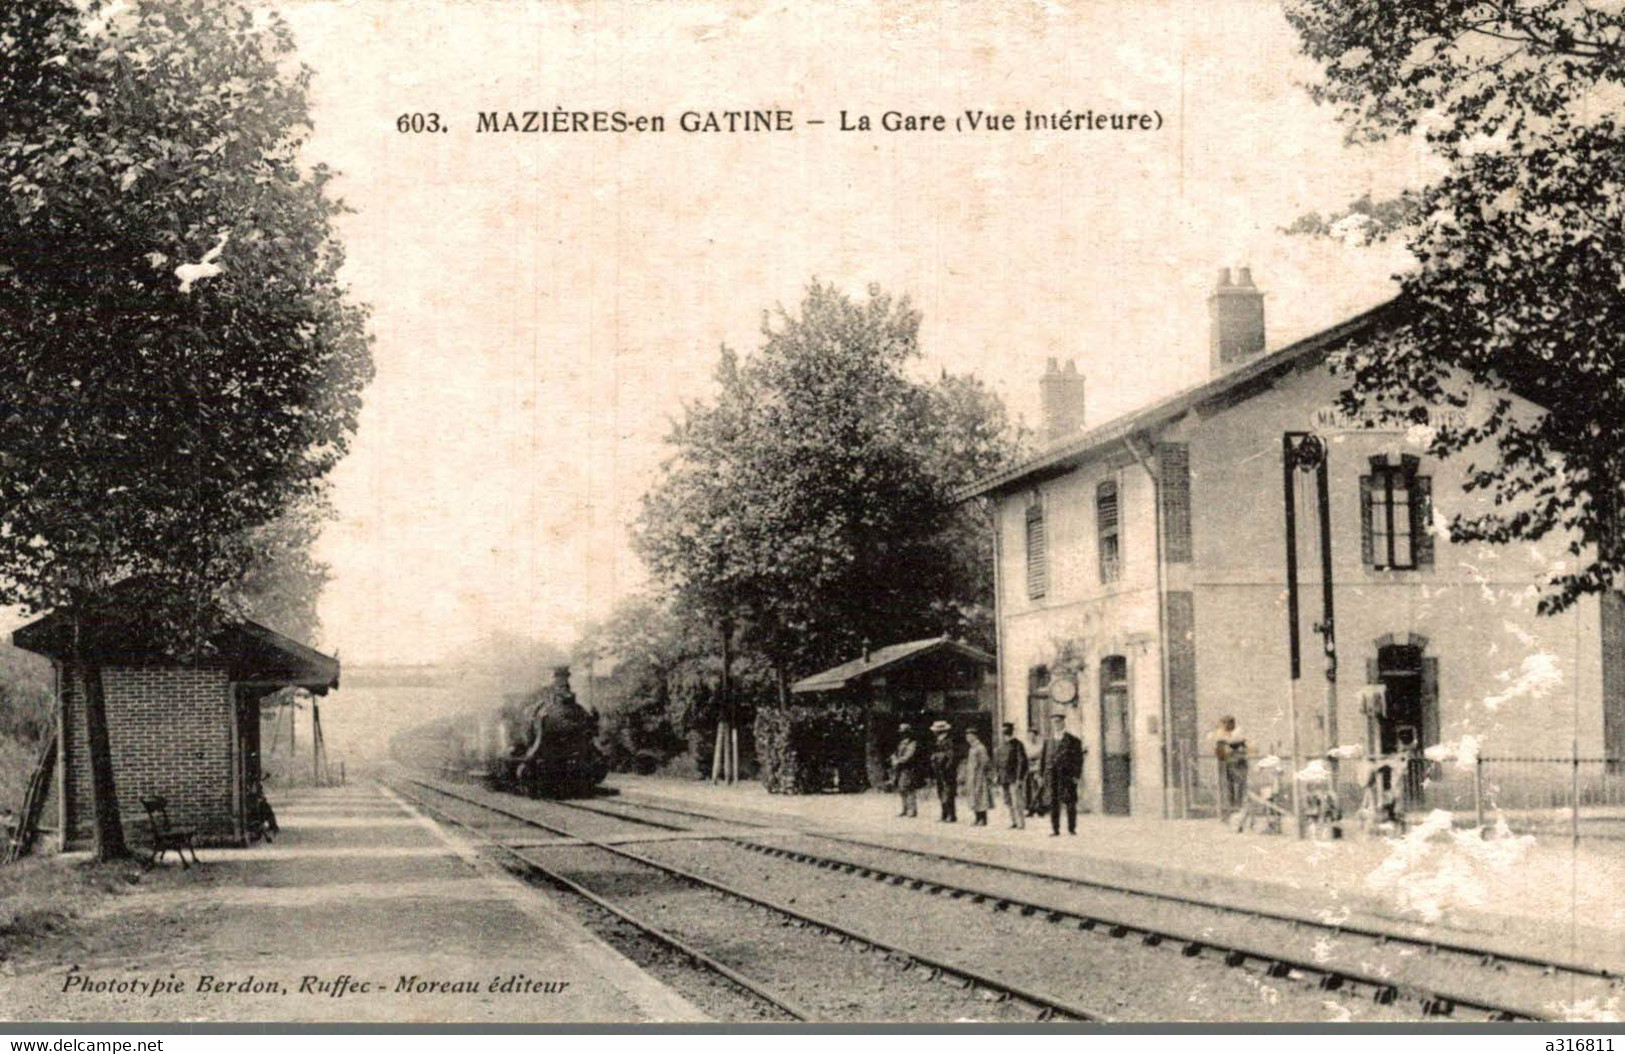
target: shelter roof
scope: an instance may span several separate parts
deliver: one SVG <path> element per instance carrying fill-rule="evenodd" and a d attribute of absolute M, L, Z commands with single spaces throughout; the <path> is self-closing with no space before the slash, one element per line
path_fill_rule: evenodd
<path fill-rule="evenodd" d="M 936 653 L 948 651 L 964 656 L 991 669 L 995 666 L 995 657 L 970 645 L 943 636 L 890 645 L 877 649 L 867 655 L 797 681 L 791 687 L 792 694 L 801 694 L 841 690 L 885 670 L 909 664 Z"/>
<path fill-rule="evenodd" d="M 228 664 L 233 681 L 267 687 L 300 687 L 319 695 L 339 686 L 340 661 L 256 622 L 243 620 L 229 623 L 207 642 L 208 657 Z M 105 664 L 160 664 L 180 662 L 144 638 L 141 632 L 116 622 L 100 620 L 80 626 L 81 651 L 87 659 Z M 13 631 L 14 646 L 59 660 L 69 659 L 73 652 L 74 621 L 62 611 L 53 611 Z"/>

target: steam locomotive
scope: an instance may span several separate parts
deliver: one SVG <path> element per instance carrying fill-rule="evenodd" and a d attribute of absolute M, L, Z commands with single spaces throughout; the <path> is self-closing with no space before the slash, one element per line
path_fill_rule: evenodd
<path fill-rule="evenodd" d="M 500 710 L 462 729 L 463 774 L 483 782 L 492 789 L 534 797 L 564 797 L 589 795 L 609 772 L 608 757 L 597 747 L 598 717 L 581 707 L 570 687 L 568 666 L 555 667 L 553 684 L 531 696 L 510 696 Z"/>

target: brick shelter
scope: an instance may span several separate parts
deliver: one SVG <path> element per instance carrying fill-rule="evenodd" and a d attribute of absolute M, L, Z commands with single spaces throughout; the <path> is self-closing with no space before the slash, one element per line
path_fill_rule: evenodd
<path fill-rule="evenodd" d="M 247 797 L 260 780 L 260 698 L 292 686 L 320 695 L 339 686 L 339 661 L 252 621 L 230 624 L 211 640 L 205 657 L 192 662 L 180 662 L 138 642 L 137 635 L 115 624 L 80 629 L 85 659 L 100 666 L 117 795 L 128 837 L 137 844 L 145 839 L 146 824 L 139 800 L 152 794 L 167 797 L 172 823 L 195 830 L 200 844 L 218 846 L 244 845 Z M 53 612 L 14 631 L 13 644 L 52 659 L 60 709 L 57 809 L 63 849 L 74 850 L 92 845 L 94 816 L 87 730 L 80 678 L 71 673 L 72 619 Z"/>

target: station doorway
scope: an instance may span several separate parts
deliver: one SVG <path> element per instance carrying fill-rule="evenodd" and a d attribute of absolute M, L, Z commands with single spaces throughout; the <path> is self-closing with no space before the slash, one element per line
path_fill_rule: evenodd
<path fill-rule="evenodd" d="M 1414 805 L 1423 801 L 1428 765 L 1422 752 L 1439 741 L 1437 659 L 1424 656 L 1420 647 L 1410 644 L 1389 644 L 1378 647 L 1373 682 L 1383 685 L 1383 706 L 1371 715 L 1369 750 L 1372 754 L 1396 760 L 1403 775 L 1405 800 Z"/>
<path fill-rule="evenodd" d="M 1130 815 L 1131 809 L 1132 763 L 1130 701 L 1126 659 L 1121 656 L 1111 656 L 1102 660 L 1100 671 L 1100 738 L 1102 753 L 1102 812 L 1108 815 Z"/>

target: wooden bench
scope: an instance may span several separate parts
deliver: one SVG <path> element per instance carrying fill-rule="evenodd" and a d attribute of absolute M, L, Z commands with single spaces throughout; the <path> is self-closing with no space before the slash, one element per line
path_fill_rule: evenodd
<path fill-rule="evenodd" d="M 199 863 L 193 843 L 195 833 L 190 829 L 172 827 L 167 812 L 167 800 L 161 795 L 141 799 L 141 803 L 147 814 L 152 833 L 153 851 L 146 865 L 148 869 L 155 866 L 167 851 L 174 850 L 185 868 L 190 868 L 191 864 L 187 862 L 186 851 L 191 853 L 193 863 Z"/>

